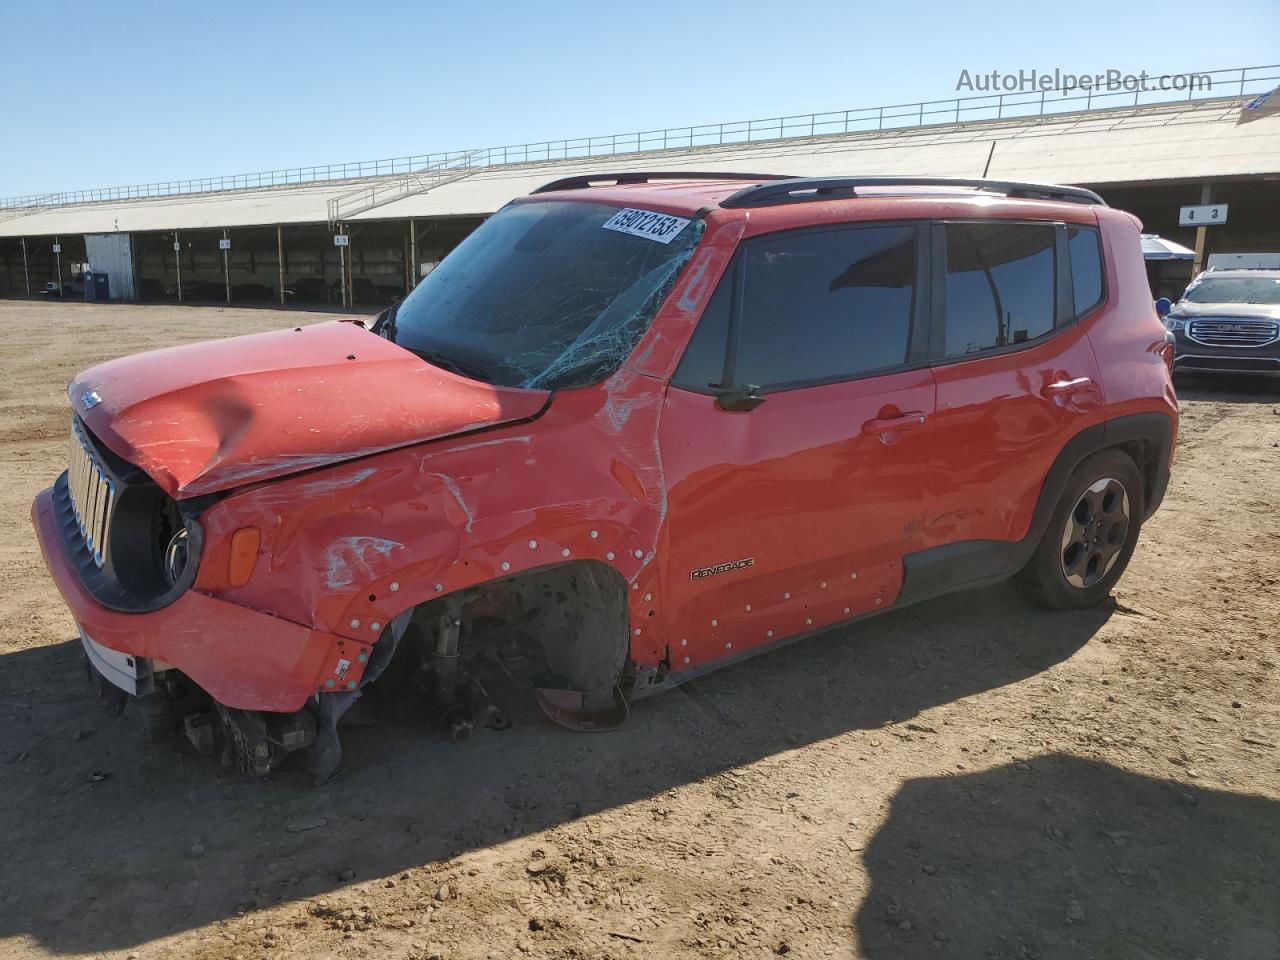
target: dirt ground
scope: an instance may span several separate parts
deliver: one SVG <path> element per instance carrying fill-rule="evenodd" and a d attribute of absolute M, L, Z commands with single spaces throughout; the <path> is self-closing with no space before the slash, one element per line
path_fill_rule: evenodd
<path fill-rule="evenodd" d="M 246 781 L 196 754 L 179 738 L 146 745 L 125 720 L 105 716 L 84 680 L 72 623 L 43 568 L 28 520 L 29 501 L 63 469 L 68 431 L 64 387 L 77 370 L 105 358 L 167 344 L 263 330 L 321 316 L 247 310 L 0 302 L 0 378 L 0 812 L 0 959 L 63 956 L 163 958 L 632 958 L 807 957 L 1106 958 L 1110 960 L 1273 960 L 1280 955 L 1280 644 L 1280 384 L 1183 382 L 1183 434 L 1172 484 L 1112 602 L 1094 611 L 1050 615 L 1001 587 L 945 598 L 762 656 L 638 705 L 627 727 L 613 734 L 574 735 L 527 712 L 509 732 L 481 731 L 459 746 L 410 723 L 348 730 L 345 770 L 321 789 L 292 771 L 265 782 Z"/>

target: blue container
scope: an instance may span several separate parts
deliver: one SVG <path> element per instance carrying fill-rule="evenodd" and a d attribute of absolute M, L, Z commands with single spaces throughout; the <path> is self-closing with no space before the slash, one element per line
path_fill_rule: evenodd
<path fill-rule="evenodd" d="M 109 274 L 100 272 L 91 272 L 85 275 L 85 301 L 94 301 L 105 302 L 109 300 Z"/>

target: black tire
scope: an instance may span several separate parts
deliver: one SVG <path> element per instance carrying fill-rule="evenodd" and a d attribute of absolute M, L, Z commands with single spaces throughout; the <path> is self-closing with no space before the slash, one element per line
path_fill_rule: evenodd
<path fill-rule="evenodd" d="M 1136 545 L 1145 505 L 1143 480 L 1131 457 L 1118 450 L 1104 450 L 1087 458 L 1072 472 L 1033 556 L 1012 581 L 1024 594 L 1051 609 L 1078 609 L 1096 605 L 1106 598 L 1126 568 Z"/>

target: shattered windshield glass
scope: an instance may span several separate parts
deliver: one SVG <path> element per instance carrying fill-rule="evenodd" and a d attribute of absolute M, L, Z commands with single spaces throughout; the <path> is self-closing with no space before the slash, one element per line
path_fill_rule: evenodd
<path fill-rule="evenodd" d="M 553 201 L 511 204 L 470 234 L 377 328 L 381 334 L 435 364 L 473 378 L 505 386 L 552 389 L 586 385 L 604 379 L 618 367 L 640 339 L 702 235 L 704 222 L 595 203 Z"/>

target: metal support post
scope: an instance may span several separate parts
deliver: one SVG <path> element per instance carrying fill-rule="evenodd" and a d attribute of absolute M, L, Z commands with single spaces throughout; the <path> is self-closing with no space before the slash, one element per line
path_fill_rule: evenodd
<path fill-rule="evenodd" d="M 283 239 L 283 229 L 282 225 L 277 225 L 277 247 L 278 269 L 278 299 L 281 306 L 285 305 L 285 278 L 286 274 L 285 265 L 285 257 Z"/>
<path fill-rule="evenodd" d="M 1192 274 L 1193 278 L 1203 270 L 1207 252 L 1207 226 L 1201 225 L 1196 228 L 1195 251 L 1195 257 L 1193 263 Z M 1208 183 L 1203 183 L 1201 189 L 1200 205 L 1207 205 L 1211 203 L 1212 185 Z"/>
<path fill-rule="evenodd" d="M 222 249 L 224 272 L 225 295 L 226 303 L 230 305 L 232 301 L 229 268 L 229 248 L 224 244 Z M 223 240 L 229 241 L 228 229 L 223 228 Z"/>
<path fill-rule="evenodd" d="M 415 288 L 418 281 L 419 268 L 418 267 L 416 245 L 416 221 L 412 217 L 409 221 L 410 241 L 409 247 L 410 253 L 410 269 L 406 292 L 410 292 Z"/>
<path fill-rule="evenodd" d="M 339 246 L 340 255 L 341 304 L 345 308 L 350 305 L 348 302 L 349 292 L 347 276 L 347 260 L 346 256 L 347 246 Z M 339 225 L 339 233 L 345 235 L 346 231 L 345 225 Z"/>

